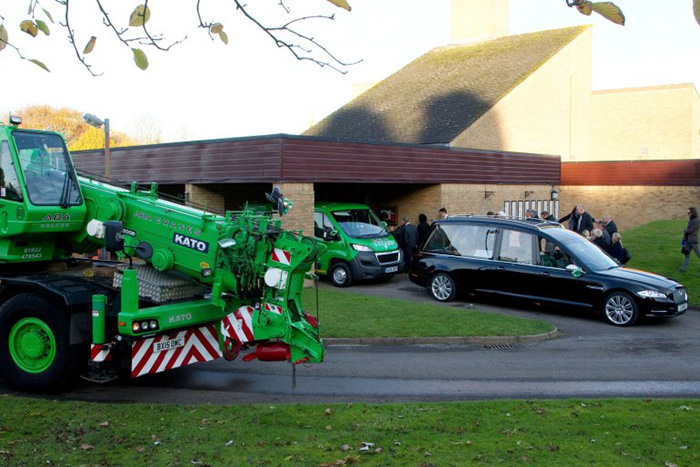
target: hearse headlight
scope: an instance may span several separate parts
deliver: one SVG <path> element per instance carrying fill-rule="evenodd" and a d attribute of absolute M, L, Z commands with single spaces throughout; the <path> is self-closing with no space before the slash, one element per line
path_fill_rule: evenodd
<path fill-rule="evenodd" d="M 352 248 L 357 251 L 364 251 L 366 252 L 373 251 L 372 248 L 365 245 L 357 244 L 351 244 Z"/>
<path fill-rule="evenodd" d="M 663 293 L 655 290 L 643 290 L 636 293 L 641 297 L 648 298 L 665 298 L 666 294 Z"/>

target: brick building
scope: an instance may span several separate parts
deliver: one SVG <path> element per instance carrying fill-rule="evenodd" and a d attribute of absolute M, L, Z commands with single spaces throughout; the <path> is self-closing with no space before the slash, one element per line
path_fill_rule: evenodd
<path fill-rule="evenodd" d="M 682 166 L 689 176 L 679 177 L 677 161 L 700 160 L 700 97 L 692 84 L 592 92 L 591 85 L 592 26 L 582 26 L 508 36 L 508 0 L 452 0 L 452 45 L 435 48 L 375 85 L 297 137 L 285 135 L 183 143 L 114 150 L 113 174 L 123 180 L 159 181 L 166 189 L 217 209 L 236 209 L 276 184 L 295 201 L 295 213 L 286 222 L 292 226 L 310 229 L 312 202 L 330 200 L 363 202 L 377 209 L 389 208 L 415 219 L 421 211 L 430 217 L 443 205 L 452 213 L 478 213 L 503 210 L 514 216 L 531 207 L 558 212 L 558 205 L 551 202 L 551 192 L 559 192 L 563 212 L 582 202 L 596 218 L 608 212 L 621 221 L 620 226 L 625 229 L 658 218 L 683 218 L 686 206 L 698 204 L 698 168 L 692 163 Z M 95 151 L 77 155 L 77 165 L 101 174 Z M 615 161 L 638 161 L 631 165 Z M 535 165 L 522 165 L 524 159 Z"/>
<path fill-rule="evenodd" d="M 445 207 L 452 213 L 482 213 L 504 209 L 503 199 L 524 201 L 507 202 L 509 211 L 518 216 L 529 206 L 550 209 L 551 187 L 560 183 L 560 157 L 522 153 L 472 150 L 427 145 L 361 143 L 302 136 L 273 135 L 269 136 L 163 144 L 111 149 L 111 176 L 125 182 L 158 183 L 164 192 L 207 206 L 210 211 L 240 210 L 247 203 L 264 203 L 264 194 L 277 185 L 295 206 L 283 220 L 286 228 L 313 231 L 313 204 L 317 201 L 352 201 L 368 204 L 377 211 L 390 210 L 400 217 L 408 216 L 417 221 L 418 213 L 437 218 L 438 208 Z M 74 153 L 75 166 L 84 173 L 104 174 L 103 151 L 81 151 Z"/>

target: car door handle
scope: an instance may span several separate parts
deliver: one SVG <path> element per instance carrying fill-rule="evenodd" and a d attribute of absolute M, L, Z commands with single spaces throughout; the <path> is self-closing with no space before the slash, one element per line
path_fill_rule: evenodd
<path fill-rule="evenodd" d="M 546 271 L 540 272 L 539 276 L 543 276 L 547 277 L 550 276 L 550 273 Z"/>

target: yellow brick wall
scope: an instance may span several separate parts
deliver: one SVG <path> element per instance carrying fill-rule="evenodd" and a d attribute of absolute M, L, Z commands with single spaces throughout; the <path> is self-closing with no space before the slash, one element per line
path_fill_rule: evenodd
<path fill-rule="evenodd" d="M 402 194 L 388 197 L 382 204 L 386 206 L 397 206 L 397 215 L 399 220 L 405 216 L 409 217 L 412 223 L 418 225 L 418 216 L 422 213 L 426 215 L 429 220 L 438 216 L 438 211 L 442 206 L 442 198 L 440 185 L 433 185 L 431 186 L 418 188 Z"/>
<path fill-rule="evenodd" d="M 219 213 L 223 213 L 225 210 L 225 199 L 224 195 L 217 191 L 216 192 L 214 187 L 210 187 L 206 185 L 186 184 L 185 187 L 185 192 L 191 202 L 201 204 L 202 206 L 206 205 L 207 209 Z"/>
<path fill-rule="evenodd" d="M 442 184 L 442 197 L 445 207 L 450 215 L 463 214 L 485 215 L 489 211 L 496 213 L 504 209 L 504 201 L 513 201 L 522 200 L 531 202 L 539 200 L 549 200 L 551 195 L 551 185 L 517 185 L 475 184 L 471 185 L 463 184 Z"/>
<path fill-rule="evenodd" d="M 465 214 L 474 214 L 483 215 L 490 211 L 497 212 L 503 209 L 505 201 L 524 200 L 532 202 L 538 200 L 549 200 L 551 195 L 551 185 L 509 185 L 487 184 L 443 184 L 425 187 L 388 199 L 385 204 L 389 206 L 397 206 L 397 211 L 399 218 L 407 215 L 414 224 L 418 224 L 418 216 L 421 212 L 426 215 L 429 222 L 438 216 L 439 209 L 445 207 L 450 215 Z M 490 192 L 487 198 L 485 192 Z M 524 197 L 527 191 L 528 197 Z"/>
<path fill-rule="evenodd" d="M 561 216 L 567 213 L 577 204 L 583 204 L 586 210 L 597 220 L 607 213 L 613 217 L 619 229 L 624 230 L 648 223 L 654 220 L 665 219 L 687 219 L 686 210 L 689 206 L 700 206 L 700 187 L 642 186 L 562 186 L 560 194 L 560 206 Z"/>
<path fill-rule="evenodd" d="M 590 150 L 591 55 L 592 32 L 590 28 L 581 34 L 505 96 L 479 119 L 452 142 L 452 146 L 558 155 L 564 160 L 587 160 Z"/>
<path fill-rule="evenodd" d="M 592 96 L 591 152 L 589 160 L 635 160 L 684 159 L 700 157 L 700 135 L 698 131 L 700 127 L 700 99 L 692 83 L 675 85 L 601 91 L 594 92 Z"/>
<path fill-rule="evenodd" d="M 308 236 L 313 236 L 313 217 L 315 200 L 313 183 L 277 183 L 273 185 L 279 188 L 284 196 L 292 201 L 293 205 L 289 212 L 282 217 L 282 228 L 289 230 L 303 230 L 304 234 Z"/>

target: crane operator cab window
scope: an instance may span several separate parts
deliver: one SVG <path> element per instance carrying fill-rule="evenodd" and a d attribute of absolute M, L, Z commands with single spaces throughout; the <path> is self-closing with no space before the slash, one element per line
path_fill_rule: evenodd
<path fill-rule="evenodd" d="M 13 134 L 18 152 L 20 164 L 25 179 L 28 198 L 33 205 L 54 205 L 66 207 L 74 205 L 78 205 L 82 202 L 77 182 L 69 156 L 61 137 L 54 134 L 15 131 Z"/>
<path fill-rule="evenodd" d="M 22 194 L 17 174 L 12 158 L 8 140 L 5 140 L 0 143 L 0 198 L 15 201 L 22 201 Z"/>

